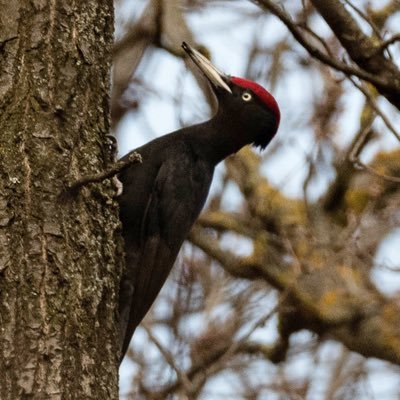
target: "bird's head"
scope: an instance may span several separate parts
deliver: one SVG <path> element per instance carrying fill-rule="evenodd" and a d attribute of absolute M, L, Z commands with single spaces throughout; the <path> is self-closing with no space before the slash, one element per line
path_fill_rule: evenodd
<path fill-rule="evenodd" d="M 277 132 L 280 120 L 280 112 L 279 107 L 274 97 L 265 89 L 260 85 L 250 80 L 226 75 L 218 70 L 208 59 L 199 52 L 184 42 L 183 41 L 182 47 L 209 81 L 217 98 L 221 112 L 227 118 L 233 118 L 238 121 L 242 121 L 248 136 L 248 142 L 260 147 L 264 149 Z"/>

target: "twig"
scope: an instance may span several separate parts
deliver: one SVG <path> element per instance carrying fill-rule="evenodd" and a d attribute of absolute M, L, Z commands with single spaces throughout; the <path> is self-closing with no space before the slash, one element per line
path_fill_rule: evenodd
<path fill-rule="evenodd" d="M 246 342 L 255 331 L 255 330 L 264 326 L 276 313 L 287 298 L 290 292 L 287 288 L 284 292 L 282 292 L 276 305 L 265 315 L 256 320 L 250 328 L 247 333 L 243 335 L 240 339 L 235 342 L 228 348 L 223 356 L 224 358 L 235 353 L 239 349 L 242 344 Z"/>
<path fill-rule="evenodd" d="M 298 27 L 304 30 L 317 40 L 322 45 L 329 56 L 333 58 L 334 56 L 325 40 L 321 37 L 319 35 L 306 25 L 300 24 L 298 24 Z"/>
<path fill-rule="evenodd" d="M 373 98 L 369 92 L 361 85 L 356 82 L 353 78 L 349 76 L 350 81 L 354 84 L 353 85 L 363 93 L 371 107 L 382 119 L 385 124 L 390 131 L 391 131 L 398 141 L 400 141 L 400 134 L 399 134 L 391 123 L 389 119 L 382 111 L 378 106 Z"/>
<path fill-rule="evenodd" d="M 233 356 L 239 352 L 248 341 L 250 337 L 255 331 L 257 329 L 264 326 L 278 311 L 281 306 L 290 294 L 290 290 L 292 285 L 282 292 L 276 305 L 265 315 L 256 320 L 250 328 L 246 334 L 245 334 L 239 339 L 233 342 L 219 355 L 217 360 L 212 364 L 204 369 L 205 375 L 210 375 L 219 370 L 221 365 L 225 363 Z"/>
<path fill-rule="evenodd" d="M 381 42 L 379 46 L 376 50 L 377 53 L 385 49 L 391 45 L 399 41 L 400 41 L 400 33 L 396 33 L 398 34 L 395 34 L 389 38 Z"/>
<path fill-rule="evenodd" d="M 91 183 L 98 183 L 110 178 L 118 174 L 130 166 L 136 163 L 142 163 L 142 158 L 140 154 L 136 152 L 132 152 L 134 153 L 129 154 L 127 158 L 123 160 L 119 161 L 112 166 L 109 170 L 95 174 L 83 177 L 69 185 L 66 190 L 69 192 L 75 192 L 79 191 L 82 187 L 87 185 Z"/>
<path fill-rule="evenodd" d="M 373 31 L 379 39 L 380 37 L 381 39 L 381 34 L 379 29 L 377 25 L 374 23 L 372 19 L 359 8 L 354 5 L 348 0 L 344 0 L 345 3 L 351 8 L 363 19 L 370 25 Z"/>
<path fill-rule="evenodd" d="M 177 375 L 178 381 L 180 381 L 187 394 L 190 394 L 193 390 L 193 386 L 189 378 L 186 373 L 179 368 L 176 364 L 173 356 L 160 342 L 153 334 L 149 327 L 145 323 L 141 326 L 143 326 L 149 338 L 155 345 L 162 355 L 167 363 L 170 365 Z"/>
<path fill-rule="evenodd" d="M 239 339 L 233 342 L 224 349 L 216 353 L 212 359 L 208 360 L 207 364 L 202 363 L 193 365 L 185 374 L 193 383 L 200 373 L 204 376 L 209 376 L 221 367 L 222 364 L 226 362 L 229 358 L 239 352 L 244 344 L 254 332 L 258 328 L 264 326 L 276 313 L 281 305 L 290 293 L 286 291 L 281 294 L 277 304 L 268 312 L 268 313 L 257 320 L 251 327 L 248 332 Z M 177 380 L 157 394 L 161 398 L 167 398 L 167 395 L 172 393 L 180 388 L 181 381 Z"/>
<path fill-rule="evenodd" d="M 342 204 L 346 192 L 351 179 L 354 166 L 351 160 L 358 156 L 362 148 L 367 142 L 372 125 L 376 117 L 376 113 L 368 113 L 366 121 L 362 123 L 351 143 L 348 147 L 343 158 L 343 162 L 336 163 L 336 177 L 330 186 L 325 196 L 323 203 L 323 209 L 328 212 L 335 212 Z"/>
<path fill-rule="evenodd" d="M 349 159 L 354 165 L 360 169 L 365 170 L 370 173 L 389 182 L 396 183 L 400 183 L 400 177 L 396 177 L 380 173 L 373 168 L 369 166 L 364 163 L 359 159 L 359 155 L 362 147 L 365 142 L 367 137 L 369 134 L 371 129 L 371 125 L 368 125 L 362 132 L 359 137 L 349 155 Z"/>
<path fill-rule="evenodd" d="M 358 167 L 365 170 L 373 175 L 378 177 L 386 181 L 393 183 L 400 183 L 400 177 L 395 177 L 393 176 L 380 173 L 373 168 L 367 165 L 357 158 L 351 161 Z"/>
<path fill-rule="evenodd" d="M 357 134 L 356 140 L 350 151 L 348 155 L 348 159 L 349 159 L 351 163 L 355 163 L 358 159 L 360 153 L 362 149 L 366 142 L 366 140 L 371 131 L 372 125 L 374 121 L 374 119 L 373 118 L 362 131 Z"/>

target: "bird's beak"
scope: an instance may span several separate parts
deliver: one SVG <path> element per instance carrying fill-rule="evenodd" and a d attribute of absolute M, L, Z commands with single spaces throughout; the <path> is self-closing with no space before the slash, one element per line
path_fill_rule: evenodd
<path fill-rule="evenodd" d="M 188 43 L 183 42 L 182 45 L 183 50 L 185 51 L 207 78 L 215 89 L 221 88 L 230 93 L 232 93 L 231 89 L 226 82 L 230 80 L 228 77 L 217 69 L 208 59 L 199 52 L 187 44 Z"/>

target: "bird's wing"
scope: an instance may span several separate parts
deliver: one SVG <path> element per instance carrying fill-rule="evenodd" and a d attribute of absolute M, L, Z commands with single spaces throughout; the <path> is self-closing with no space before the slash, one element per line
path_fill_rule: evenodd
<path fill-rule="evenodd" d="M 184 157 L 179 158 L 175 156 L 162 164 L 158 172 L 141 221 L 139 245 L 130 246 L 128 237 L 124 237 L 128 249 L 126 262 L 129 280 L 134 285 L 128 289 L 132 291 L 130 305 L 120 303 L 120 314 L 126 325 L 122 348 L 122 356 L 125 354 L 134 331 L 151 306 L 168 276 L 181 246 L 191 227 L 201 210 L 207 195 L 213 172 L 207 170 L 204 174 L 201 168 L 193 168 L 188 159 Z"/>

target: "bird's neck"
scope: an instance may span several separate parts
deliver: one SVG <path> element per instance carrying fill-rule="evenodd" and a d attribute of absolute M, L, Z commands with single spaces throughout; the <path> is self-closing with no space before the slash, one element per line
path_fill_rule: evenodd
<path fill-rule="evenodd" d="M 200 125 L 202 129 L 198 131 L 197 138 L 195 138 L 201 142 L 201 147 L 203 150 L 203 154 L 212 162 L 216 164 L 223 160 L 230 155 L 235 153 L 250 142 L 245 138 L 245 128 L 239 118 L 231 118 L 226 114 L 219 112 L 210 120 Z"/>

